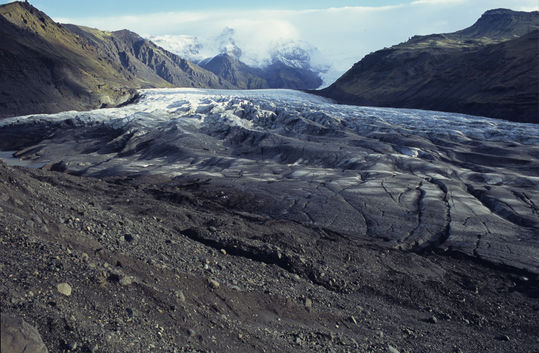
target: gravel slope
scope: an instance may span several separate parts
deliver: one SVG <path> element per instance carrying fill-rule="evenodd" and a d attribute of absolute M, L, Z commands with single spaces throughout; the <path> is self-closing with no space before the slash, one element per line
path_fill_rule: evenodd
<path fill-rule="evenodd" d="M 77 177 L 55 172 L 7 166 L 0 161 L 0 298 L 2 312 L 21 317 L 37 327 L 50 351 L 97 352 L 389 352 L 534 352 L 539 342 L 537 331 L 539 306 L 537 276 L 504 268 L 494 268 L 476 260 L 447 252 L 419 254 L 381 247 L 369 239 L 353 237 L 301 222 L 274 220 L 227 207 L 224 197 L 231 191 L 196 181 L 158 176 L 120 177 L 101 179 Z M 248 203 L 252 195 L 236 193 L 237 197 Z"/>

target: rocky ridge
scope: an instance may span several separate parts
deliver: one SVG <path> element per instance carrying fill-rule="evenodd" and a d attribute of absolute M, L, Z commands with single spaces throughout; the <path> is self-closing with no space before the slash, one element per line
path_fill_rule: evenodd
<path fill-rule="evenodd" d="M 221 54 L 212 58 L 206 59 L 199 64 L 204 68 L 227 80 L 239 88 L 244 89 L 282 88 L 289 89 L 314 89 L 319 87 L 322 83 L 319 73 L 314 71 L 310 68 L 292 66 L 292 64 L 277 60 L 263 67 L 259 68 L 250 67 L 236 58 L 228 54 Z"/>
<path fill-rule="evenodd" d="M 216 76 L 212 73 L 165 50 L 129 31 L 108 32 L 80 26 L 58 24 L 42 12 L 25 2 L 15 2 L 0 6 L 0 102 L 0 117 L 37 113 L 54 113 L 67 110 L 85 110 L 102 107 L 119 105 L 133 99 L 140 88 L 181 86 L 196 87 L 233 88 L 232 84 Z"/>
<path fill-rule="evenodd" d="M 370 54 L 357 63 L 331 86 L 318 93 L 329 98 L 347 104 L 424 109 L 463 113 L 515 121 L 539 123 L 539 90 L 537 84 L 539 80 L 539 12 L 519 12 L 502 9 L 487 11 L 472 27 L 453 33 L 416 36 L 408 41 Z"/>

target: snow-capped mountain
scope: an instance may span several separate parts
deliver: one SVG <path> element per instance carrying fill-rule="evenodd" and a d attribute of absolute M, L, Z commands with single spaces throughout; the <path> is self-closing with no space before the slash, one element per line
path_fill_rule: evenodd
<path fill-rule="evenodd" d="M 120 108 L 10 118 L 0 121 L 0 150 L 18 149 L 17 157 L 50 164 L 77 174 L 96 176 L 127 174 L 163 174 L 189 179 L 204 180 L 222 191 L 219 197 L 225 207 L 256 213 L 276 219 L 287 219 L 333 230 L 351 237 L 368 237 L 389 247 L 418 251 L 441 249 L 456 251 L 496 264 L 504 264 L 538 273 L 539 219 L 536 206 L 539 202 L 539 126 L 450 113 L 430 111 L 336 105 L 324 98 L 290 90 L 260 90 L 244 91 L 189 89 L 144 90 L 138 103 Z M 235 198 L 236 190 L 252 195 L 253 202 L 243 203 Z"/>
<path fill-rule="evenodd" d="M 194 62 L 198 62 L 202 57 L 202 53 L 203 45 L 201 41 L 196 36 L 184 35 L 163 35 L 159 36 L 149 36 L 148 38 L 156 44 L 162 47 L 166 48 L 170 51 L 178 55 Z"/>
<path fill-rule="evenodd" d="M 270 56 L 268 60 L 272 63 L 282 63 L 292 68 L 309 69 L 314 69 L 315 65 L 321 63 L 313 63 L 313 56 L 317 54 L 317 49 L 305 42 L 297 41 L 284 41 L 273 46 L 270 51 Z M 315 68 L 320 71 L 324 70 L 323 66 Z"/>
<path fill-rule="evenodd" d="M 214 59 L 225 54 L 241 62 L 241 66 L 247 68 L 250 74 L 257 70 L 259 78 L 269 82 L 262 86 L 258 85 L 250 87 L 247 83 L 238 87 L 261 88 L 288 88 L 313 89 L 332 83 L 326 81 L 326 74 L 331 70 L 331 66 L 325 62 L 320 52 L 315 47 L 304 41 L 282 40 L 269 43 L 263 43 L 255 49 L 251 48 L 241 48 L 241 44 L 237 42 L 235 31 L 232 27 L 227 27 L 217 36 L 213 38 L 202 39 L 197 37 L 181 35 L 153 36 L 148 39 L 180 56 L 197 63 L 203 67 L 208 68 L 207 64 Z M 217 74 L 223 71 L 227 71 L 230 64 L 225 68 L 215 68 L 215 62 L 210 67 L 214 68 L 213 72 Z"/>
<path fill-rule="evenodd" d="M 226 54 L 238 59 L 240 59 L 242 55 L 242 51 L 235 42 L 234 35 L 235 32 L 233 28 L 227 27 L 223 31 L 217 38 L 219 54 Z"/>

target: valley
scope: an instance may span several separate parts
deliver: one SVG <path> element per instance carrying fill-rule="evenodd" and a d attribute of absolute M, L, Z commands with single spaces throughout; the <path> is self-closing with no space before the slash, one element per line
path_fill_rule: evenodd
<path fill-rule="evenodd" d="M 538 11 L 487 10 L 473 26 L 456 32 L 412 37 L 403 43 L 368 54 L 328 88 L 318 90 L 331 66 L 319 58 L 319 49 L 294 37 L 300 32 L 280 21 L 270 22 L 269 30 L 294 36 L 260 44 L 254 36 L 247 41 L 270 56 L 245 56 L 235 41 L 235 29 L 226 25 L 219 36 L 210 40 L 176 33 L 144 37 L 127 29 L 110 31 L 56 21 L 25 1 L 0 5 L 0 268 L 1 346 L 6 353 L 95 352 L 392 352 L 536 352 L 539 341 L 539 124 Z M 429 8 L 429 0 L 396 6 L 355 8 L 354 13 L 412 8 Z M 190 55 L 182 57 L 155 44 L 150 37 Z M 157 14 L 165 22 L 179 14 Z M 250 18 L 238 25 L 259 25 Z M 178 16 L 184 21 L 207 16 Z M 319 9 L 299 12 L 315 16 Z M 330 8 L 326 14 L 343 10 Z"/>

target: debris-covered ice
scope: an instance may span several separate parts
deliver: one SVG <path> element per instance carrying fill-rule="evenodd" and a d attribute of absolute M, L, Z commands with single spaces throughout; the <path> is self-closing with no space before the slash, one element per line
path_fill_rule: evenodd
<path fill-rule="evenodd" d="M 273 217 L 290 219 L 385 242 L 389 246 L 420 251 L 435 248 L 452 249 L 493 262 L 506 264 L 539 272 L 539 126 L 443 112 L 337 105 L 324 98 L 292 90 L 227 91 L 183 88 L 144 90 L 137 104 L 117 108 L 11 118 L 0 121 L 0 136 L 3 150 L 25 149 L 16 156 L 34 162 L 64 162 L 69 171 L 92 176 L 134 173 L 162 173 L 185 178 L 203 178 L 231 193 L 223 201 L 229 206 Z M 254 202 L 246 206 L 234 203 L 234 189 L 252 193 Z"/>

